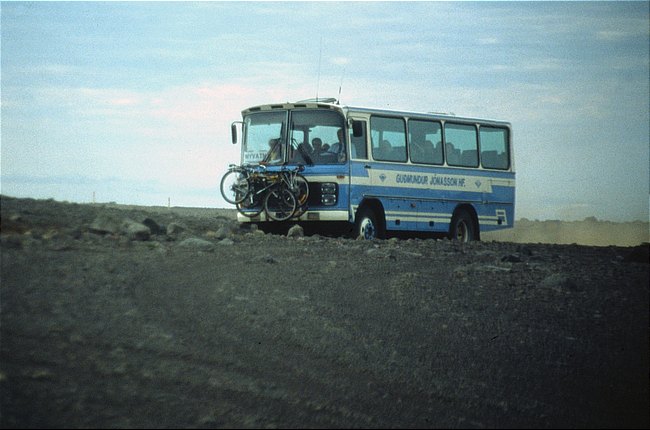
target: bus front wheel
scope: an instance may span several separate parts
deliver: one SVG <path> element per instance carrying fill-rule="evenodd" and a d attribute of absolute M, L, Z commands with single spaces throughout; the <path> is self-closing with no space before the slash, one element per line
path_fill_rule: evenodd
<path fill-rule="evenodd" d="M 384 235 L 382 226 L 375 213 L 372 209 L 367 207 L 360 210 L 357 216 L 356 223 L 356 229 L 357 237 L 366 240 L 382 239 Z"/>
<path fill-rule="evenodd" d="M 449 235 L 451 239 L 459 242 L 466 243 L 472 241 L 477 240 L 477 236 L 476 225 L 473 218 L 469 212 L 465 210 L 459 210 L 453 217 L 451 222 Z"/>

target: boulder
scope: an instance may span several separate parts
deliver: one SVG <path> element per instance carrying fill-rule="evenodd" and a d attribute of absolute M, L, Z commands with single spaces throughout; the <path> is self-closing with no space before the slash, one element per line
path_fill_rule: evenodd
<path fill-rule="evenodd" d="M 89 227 L 89 231 L 93 233 L 100 234 L 116 234 L 121 231 L 122 223 L 122 219 L 112 215 L 102 213 L 95 218 Z"/>
<path fill-rule="evenodd" d="M 152 235 L 156 235 L 165 234 L 167 229 L 163 226 L 159 224 L 154 220 L 152 218 L 146 217 L 142 222 L 142 224 L 148 227 Z"/>
<path fill-rule="evenodd" d="M 125 219 L 122 224 L 121 229 L 122 233 L 126 235 L 129 240 L 136 240 L 145 241 L 149 239 L 151 234 L 150 228 L 143 224 L 137 222 L 130 219 Z"/>
<path fill-rule="evenodd" d="M 185 239 L 178 244 L 182 247 L 193 249 L 201 251 L 213 251 L 215 246 L 213 242 L 206 240 L 194 237 L 189 238 Z"/>
<path fill-rule="evenodd" d="M 188 230 L 186 226 L 184 224 L 177 222 L 171 222 L 167 227 L 166 231 L 167 235 L 174 237 Z"/>
<path fill-rule="evenodd" d="M 289 229 L 287 233 L 287 237 L 304 237 L 304 230 L 301 226 L 296 224 Z"/>

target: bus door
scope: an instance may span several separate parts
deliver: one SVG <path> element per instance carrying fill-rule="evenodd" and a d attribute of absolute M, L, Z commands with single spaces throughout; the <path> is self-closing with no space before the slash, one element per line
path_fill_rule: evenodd
<path fill-rule="evenodd" d="M 354 213 L 366 194 L 369 193 L 371 182 L 371 166 L 368 158 L 367 119 L 358 117 L 351 117 L 349 120 L 349 133 L 350 149 L 349 154 L 350 158 L 349 167 L 349 196 L 350 208 Z"/>

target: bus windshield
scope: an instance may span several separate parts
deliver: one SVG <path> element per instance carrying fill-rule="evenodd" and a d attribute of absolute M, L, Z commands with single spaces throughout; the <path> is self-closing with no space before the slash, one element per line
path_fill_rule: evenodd
<path fill-rule="evenodd" d="M 333 110 L 307 109 L 290 111 L 290 117 L 288 111 L 257 112 L 247 115 L 244 120 L 245 128 L 245 138 L 243 144 L 243 162 L 250 164 L 264 162 L 270 164 L 292 163 L 313 165 L 318 164 L 335 164 L 344 163 L 347 158 L 343 116 Z M 288 118 L 291 127 L 286 127 Z"/>
<path fill-rule="evenodd" d="M 318 164 L 332 164 L 346 162 L 346 148 L 343 117 L 335 111 L 329 110 L 297 110 L 292 113 L 291 120 L 291 145 L 290 150 L 291 162 L 295 163 Z"/>
<path fill-rule="evenodd" d="M 263 112 L 251 114 L 245 117 L 244 122 L 245 137 L 244 138 L 242 151 L 242 159 L 245 164 L 253 164 L 265 161 L 272 163 L 279 163 L 283 161 L 284 155 L 283 135 L 286 128 L 287 111 L 274 111 L 272 112 Z"/>

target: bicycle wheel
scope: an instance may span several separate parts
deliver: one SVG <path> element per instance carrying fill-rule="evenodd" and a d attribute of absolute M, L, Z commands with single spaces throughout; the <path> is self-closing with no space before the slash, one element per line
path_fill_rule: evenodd
<path fill-rule="evenodd" d="M 265 198 L 264 204 L 264 208 L 268 217 L 273 220 L 278 221 L 286 221 L 292 217 L 297 207 L 296 198 L 292 192 L 287 187 L 275 187 L 270 189 Z"/>
<path fill-rule="evenodd" d="M 230 170 L 223 175 L 221 182 L 221 192 L 224 199 L 229 203 L 234 204 L 241 203 L 247 196 L 249 192 L 249 187 L 248 176 L 244 171 L 238 170 Z"/>
<path fill-rule="evenodd" d="M 256 217 L 262 212 L 263 208 L 263 204 L 258 198 L 252 199 L 250 195 L 244 200 L 236 205 L 238 212 L 247 217 L 252 218 Z"/>

